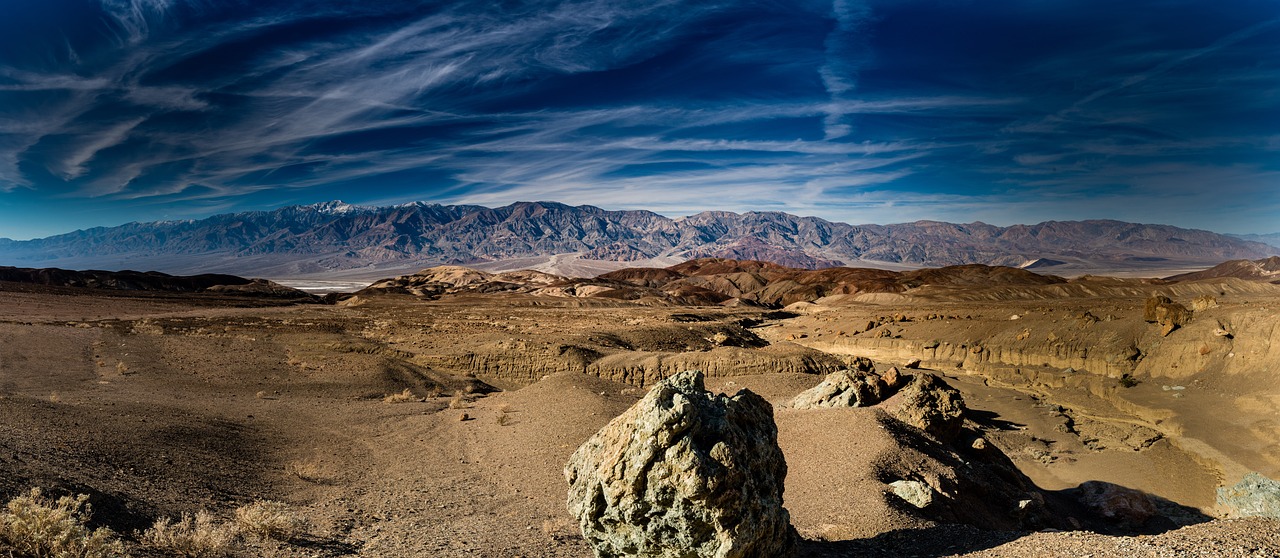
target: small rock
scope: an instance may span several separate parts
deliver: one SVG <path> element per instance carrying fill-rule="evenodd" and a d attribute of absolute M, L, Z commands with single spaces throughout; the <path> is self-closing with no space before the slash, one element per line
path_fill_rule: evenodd
<path fill-rule="evenodd" d="M 875 365 L 873 361 L 866 357 L 856 357 L 851 364 L 851 369 L 858 372 L 873 372 L 875 369 Z"/>
<path fill-rule="evenodd" d="M 887 397 L 892 393 L 898 391 L 905 383 L 906 378 L 901 374 L 897 367 L 892 367 L 887 371 L 881 375 L 881 379 L 884 383 L 887 390 L 882 396 Z"/>
<path fill-rule="evenodd" d="M 935 493 L 931 487 L 923 482 L 910 480 L 898 480 L 889 484 L 893 494 L 914 507 L 921 509 L 927 508 L 933 502 Z"/>
<path fill-rule="evenodd" d="M 917 369 L 921 367 L 922 361 L 919 359 L 912 359 L 905 364 L 903 368 L 912 369 Z"/>
<path fill-rule="evenodd" d="M 1228 339 L 1232 339 L 1233 335 L 1228 326 L 1220 321 L 1217 321 L 1217 326 L 1214 330 L 1214 335 L 1219 337 L 1223 337 Z"/>

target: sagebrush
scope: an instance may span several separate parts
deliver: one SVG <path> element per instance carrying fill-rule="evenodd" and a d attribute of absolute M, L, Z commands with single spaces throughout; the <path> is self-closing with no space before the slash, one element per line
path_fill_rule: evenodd
<path fill-rule="evenodd" d="M 255 535 L 261 538 L 288 541 L 300 535 L 305 529 L 305 521 L 287 504 L 281 502 L 268 500 L 260 500 L 238 508 L 235 512 L 235 524 L 243 533 Z"/>
<path fill-rule="evenodd" d="M 139 539 L 145 545 L 170 555 L 192 558 L 216 558 L 226 556 L 236 547 L 239 539 L 235 524 L 221 523 L 209 512 L 202 510 L 193 515 L 184 513 L 176 523 L 170 518 L 161 518 L 154 523 L 153 527 L 145 531 Z"/>
<path fill-rule="evenodd" d="M 123 558 L 128 556 L 123 545 L 114 532 L 106 528 L 91 529 L 86 525 L 92 513 L 87 495 L 63 496 L 55 500 L 45 497 L 41 489 L 33 488 L 25 495 L 17 497 L 7 503 L 4 513 L 0 515 L 0 538 L 14 549 L 18 556 L 33 558 Z"/>

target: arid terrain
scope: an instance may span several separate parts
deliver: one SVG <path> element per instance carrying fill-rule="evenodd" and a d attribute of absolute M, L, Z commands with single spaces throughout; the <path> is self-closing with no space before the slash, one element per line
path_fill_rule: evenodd
<path fill-rule="evenodd" d="M 0 495 L 6 500 L 33 487 L 90 495 L 96 523 L 110 526 L 130 541 L 156 519 L 204 509 L 222 518 L 257 498 L 288 502 L 307 521 L 306 533 L 287 542 L 249 541 L 243 556 L 496 557 L 587 557 L 592 553 L 566 508 L 565 464 L 574 450 L 663 378 L 687 369 L 703 370 L 712 391 L 751 390 L 771 402 L 787 467 L 785 502 L 805 556 L 1280 556 L 1280 519 L 1246 518 L 1217 502 L 1216 491 L 1253 472 L 1280 478 L 1280 326 L 1280 285 L 1237 277 L 1200 277 L 1185 281 L 1043 276 L 1017 269 L 970 266 L 908 272 L 838 269 L 807 272 L 756 262 L 701 260 L 665 269 L 621 270 L 593 279 L 567 279 L 536 272 L 497 274 L 441 267 L 322 301 L 270 285 L 196 292 L 118 290 L 0 281 Z M 865 356 L 879 373 L 934 374 L 959 391 L 967 408 L 960 435 L 941 441 L 894 419 L 906 404 L 900 395 L 868 407 L 792 409 L 791 400 L 832 372 L 856 365 Z M 898 479 L 932 486 L 939 501 L 917 510 L 889 487 Z M 1120 496 L 1098 504 L 1080 485 L 1099 480 Z M 1168 297 L 1168 311 L 1154 317 L 1153 295 Z M 134 555 L 155 553 L 137 544 Z"/>

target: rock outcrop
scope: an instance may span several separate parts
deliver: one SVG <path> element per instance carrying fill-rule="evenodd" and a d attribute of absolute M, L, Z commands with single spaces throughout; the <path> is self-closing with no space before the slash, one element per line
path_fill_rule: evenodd
<path fill-rule="evenodd" d="M 1116 522 L 1128 527 L 1138 527 L 1156 515 L 1158 511 L 1150 496 L 1140 491 L 1101 481 L 1087 481 L 1078 487 L 1078 500 L 1086 507 L 1106 520 Z"/>
<path fill-rule="evenodd" d="M 899 420 L 920 429 L 942 441 L 949 442 L 958 435 L 962 426 L 965 406 L 959 391 L 945 383 L 942 379 L 935 375 L 921 372 L 914 375 L 906 386 L 900 391 L 901 401 L 889 411 Z"/>
<path fill-rule="evenodd" d="M 784 557 L 792 554 L 798 539 L 782 501 L 786 464 L 777 442 L 777 430 L 769 402 L 746 389 L 731 396 L 706 392 L 701 371 L 685 371 L 657 384 L 646 396 L 583 444 L 572 456 L 564 471 L 569 485 L 568 507 L 598 558 L 631 557 Z"/>
<path fill-rule="evenodd" d="M 884 376 L 868 371 L 842 370 L 831 373 L 818 385 L 797 395 L 790 405 L 797 409 L 861 407 L 877 404 L 890 395 L 901 386 L 901 377 L 895 367 Z"/>
<path fill-rule="evenodd" d="M 1272 480 L 1256 472 L 1250 472 L 1235 486 L 1218 488 L 1217 503 L 1227 509 L 1232 517 L 1263 517 L 1280 518 L 1280 481 Z"/>
<path fill-rule="evenodd" d="M 1187 323 L 1191 317 L 1191 311 L 1181 304 L 1173 301 L 1167 297 L 1160 295 L 1155 295 L 1147 300 L 1144 307 L 1144 322 L 1155 323 L 1160 326 L 1162 336 L 1167 336 L 1175 330 Z"/>

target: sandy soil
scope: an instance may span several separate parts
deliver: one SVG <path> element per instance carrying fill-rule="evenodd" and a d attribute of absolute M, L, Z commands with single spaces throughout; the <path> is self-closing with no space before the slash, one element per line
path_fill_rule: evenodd
<path fill-rule="evenodd" d="M 643 395 L 644 389 L 556 368 L 576 354 L 565 346 L 649 350 L 675 339 L 680 350 L 702 351 L 703 323 L 674 315 L 705 315 L 710 321 L 733 321 L 756 310 L 564 306 L 561 302 L 482 297 L 436 302 L 397 299 L 354 306 L 263 306 L 258 302 L 212 297 L 132 297 L 5 285 L 0 297 L 0 496 L 11 496 L 33 486 L 91 494 L 98 519 L 128 534 L 157 518 L 203 508 L 226 517 L 236 506 L 262 497 L 293 503 L 310 522 L 307 535 L 286 545 L 254 545 L 246 556 L 583 557 L 591 554 L 565 510 L 562 467 L 576 446 Z M 1268 556 L 1280 551 L 1277 521 L 1218 521 L 1143 537 L 1110 537 L 1094 534 L 993 532 L 929 522 L 889 497 L 875 467 L 926 459 L 906 450 L 878 421 L 878 408 L 815 413 L 784 408 L 792 396 L 821 380 L 811 373 L 709 377 L 708 386 L 726 392 L 748 387 L 775 403 L 780 441 L 789 463 L 786 503 L 806 541 L 805 556 L 959 555 L 994 556 Z M 1007 378 L 980 366 L 948 369 L 926 362 L 947 374 L 988 426 L 988 436 L 1040 487 L 1058 491 L 1094 478 L 1138 488 L 1189 508 L 1211 513 L 1212 489 L 1223 481 L 1220 466 L 1177 444 L 1172 433 L 1138 449 L 1125 444 L 1140 427 L 1164 432 L 1116 398 L 1084 388 L 1070 392 L 1031 385 L 1008 385 Z M 770 339 L 820 328 L 843 328 L 825 312 L 759 330 Z M 522 344 L 531 364 L 525 371 L 478 358 L 497 343 Z M 1168 398 L 1167 417 L 1193 431 L 1188 398 Z M 991 323 L 972 320 L 947 339 L 971 343 Z M 898 348 L 867 344 L 885 366 L 903 362 Z M 1266 407 L 1255 405 L 1252 415 L 1229 423 L 1266 429 Z M 865 313 L 893 313 L 891 308 L 851 310 L 837 322 L 853 324 Z M 982 314 L 986 304 L 948 308 L 948 314 Z M 986 312 L 1003 324 L 1019 307 Z M 1225 391 L 1213 396 L 1233 400 L 1260 395 Z M 920 336 L 937 337 L 947 329 L 930 323 Z M 1063 415 L 1071 416 L 1074 432 L 1062 432 Z M 1215 409 L 1203 423 L 1221 426 Z M 384 399 L 407 389 L 412 397 Z M 485 395 L 487 385 L 507 389 Z M 1216 449 L 1233 456 L 1231 443 Z"/>

